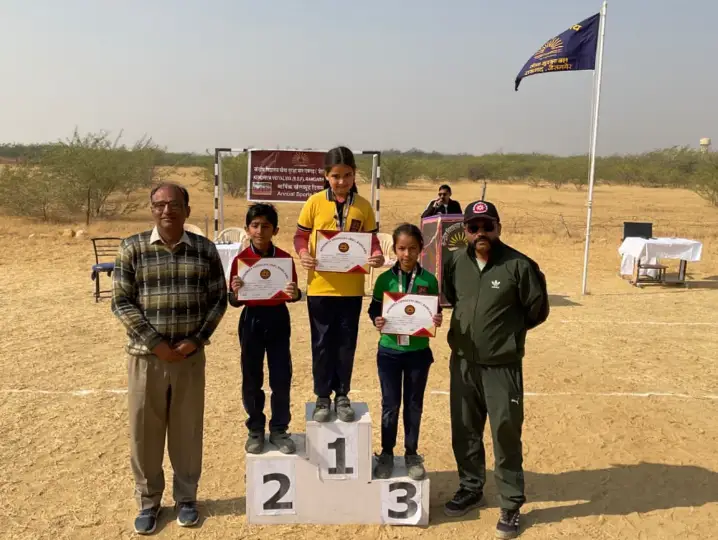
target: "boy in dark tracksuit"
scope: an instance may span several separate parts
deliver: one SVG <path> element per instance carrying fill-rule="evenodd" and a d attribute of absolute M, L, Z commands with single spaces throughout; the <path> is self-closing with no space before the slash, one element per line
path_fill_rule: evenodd
<path fill-rule="evenodd" d="M 550 312 L 545 278 L 535 261 L 498 240 L 501 229 L 498 212 L 493 204 L 483 201 L 475 201 L 467 206 L 464 213 L 465 230 L 468 243 L 467 249 L 455 252 L 444 264 L 442 279 L 442 291 L 453 309 L 448 338 L 452 352 L 450 364 L 450 391 L 452 442 L 460 479 L 460 489 L 445 506 L 445 514 L 457 517 L 481 505 L 485 480 L 485 456 L 482 437 L 487 415 L 490 421 L 495 455 L 495 477 L 500 496 L 501 514 L 496 531 L 497 538 L 513 538 L 519 535 L 520 508 L 525 502 L 522 452 L 523 396 L 522 362 L 527 331 L 543 323 Z"/>
<path fill-rule="evenodd" d="M 292 373 L 290 346 L 291 324 L 286 302 L 296 302 L 301 296 L 297 283 L 296 270 L 292 261 L 292 279 L 283 291 L 289 299 L 239 300 L 238 293 L 244 285 L 238 274 L 238 260 L 249 261 L 267 257 L 292 259 L 290 255 L 272 244 L 272 237 L 278 233 L 278 216 L 275 208 L 269 204 L 255 204 L 249 208 L 246 218 L 246 229 L 250 237 L 250 246 L 241 252 L 233 261 L 230 277 L 231 290 L 228 302 L 235 307 L 245 306 L 240 316 L 238 331 L 241 349 L 242 389 L 243 404 L 248 416 L 246 423 L 249 435 L 245 448 L 248 453 L 261 453 L 264 447 L 266 418 L 264 412 L 265 395 L 263 389 L 263 365 L 266 351 L 269 376 L 269 384 L 272 391 L 271 399 L 270 442 L 285 454 L 295 453 L 296 448 L 287 431 L 290 420 L 290 392 Z"/>

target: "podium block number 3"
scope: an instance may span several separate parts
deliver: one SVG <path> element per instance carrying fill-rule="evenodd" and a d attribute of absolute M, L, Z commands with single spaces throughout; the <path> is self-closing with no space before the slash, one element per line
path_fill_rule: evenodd
<path fill-rule="evenodd" d="M 321 479 L 353 479 L 358 477 L 358 430 L 356 424 L 332 424 L 321 427 L 318 447 L 319 455 L 319 474 Z"/>
<path fill-rule="evenodd" d="M 387 523 L 412 525 L 419 523 L 421 516 L 421 484 L 403 481 L 391 481 L 389 482 L 382 482 L 381 503 L 382 509 L 382 522 Z"/>
<path fill-rule="evenodd" d="M 254 506 L 259 515 L 271 515 L 296 514 L 295 503 L 295 483 L 294 464 L 291 460 L 283 459 L 281 460 L 262 460 L 257 462 L 251 488 L 255 495 Z"/>

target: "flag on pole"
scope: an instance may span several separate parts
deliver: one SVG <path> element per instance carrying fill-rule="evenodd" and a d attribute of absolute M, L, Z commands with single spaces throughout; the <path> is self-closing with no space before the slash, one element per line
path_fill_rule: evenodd
<path fill-rule="evenodd" d="M 518 91 L 521 80 L 526 77 L 537 74 L 565 71 L 590 70 L 595 69 L 600 19 L 600 13 L 597 13 L 549 40 L 529 59 L 519 73 L 515 81 L 515 91 Z"/>

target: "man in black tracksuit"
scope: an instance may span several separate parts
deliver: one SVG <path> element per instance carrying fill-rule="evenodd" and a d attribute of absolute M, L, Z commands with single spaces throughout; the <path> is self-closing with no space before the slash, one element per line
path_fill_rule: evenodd
<path fill-rule="evenodd" d="M 533 260 L 500 241 L 501 225 L 496 207 L 490 202 L 477 201 L 468 205 L 464 212 L 465 231 L 468 243 L 467 249 L 455 252 L 443 265 L 442 290 L 453 309 L 448 338 L 452 352 L 450 363 L 450 392 L 452 443 L 460 479 L 460 489 L 445 506 L 445 513 L 450 516 L 459 516 L 482 505 L 485 480 L 485 455 L 483 443 L 483 433 L 487 416 L 490 421 L 495 457 L 495 477 L 500 497 L 501 514 L 496 531 L 497 538 L 513 538 L 518 536 L 520 508 L 525 501 L 522 456 L 523 391 L 522 362 L 527 331 L 544 322 L 549 312 L 547 289 L 544 275 Z"/>

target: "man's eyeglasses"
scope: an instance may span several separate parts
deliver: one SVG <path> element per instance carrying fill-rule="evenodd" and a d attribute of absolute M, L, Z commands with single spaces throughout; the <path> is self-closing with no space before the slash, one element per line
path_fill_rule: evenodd
<path fill-rule="evenodd" d="M 489 233 L 495 231 L 495 224 L 492 222 L 483 222 L 481 223 L 470 223 L 467 227 L 468 232 L 472 234 L 476 234 L 479 230 L 483 230 L 485 232 Z"/>
<path fill-rule="evenodd" d="M 184 205 L 180 202 L 174 201 L 152 201 L 151 204 L 151 208 L 155 211 L 160 212 L 164 211 L 165 207 L 168 206 L 170 211 L 176 212 L 182 210 Z"/>

